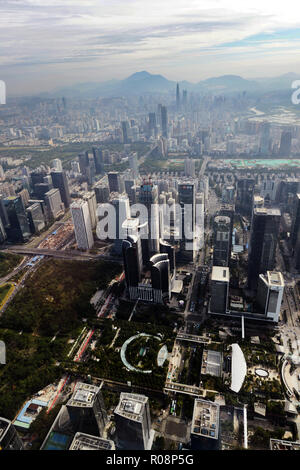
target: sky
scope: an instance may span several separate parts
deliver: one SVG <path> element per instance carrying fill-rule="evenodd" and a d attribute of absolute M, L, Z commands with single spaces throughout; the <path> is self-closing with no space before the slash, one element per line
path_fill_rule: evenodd
<path fill-rule="evenodd" d="M 160 74 L 171 80 L 187 80 L 195 83 L 208 77 L 229 74 L 236 74 L 248 78 L 277 76 L 290 72 L 300 73 L 300 2 L 295 0 L 101 0 L 0 0 L 0 80 L 5 80 L 8 94 L 31 94 L 55 89 L 82 82 L 101 82 L 112 79 L 122 79 L 137 71 L 146 70 L 151 73 Z"/>

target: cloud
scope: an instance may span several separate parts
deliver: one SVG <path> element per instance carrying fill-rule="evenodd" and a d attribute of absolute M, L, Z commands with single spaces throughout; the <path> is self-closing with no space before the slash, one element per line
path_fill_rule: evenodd
<path fill-rule="evenodd" d="M 252 62 L 256 55 L 259 62 L 264 54 L 286 64 L 286 53 L 289 57 L 299 49 L 299 40 L 300 22 L 299 7 L 293 0 L 273 0 L 272 5 L 260 0 L 246 0 L 242 2 L 235 0 L 155 0 L 68 0 L 1 0 L 0 6 L 1 26 L 0 30 L 2 78 L 8 77 L 14 85 L 18 83 L 18 76 L 12 79 L 14 68 L 18 73 L 32 74 L 37 72 L 45 76 L 51 66 L 51 86 L 65 85 L 71 81 L 90 81 L 90 74 L 99 71 L 102 79 L 121 78 L 140 68 L 147 68 L 156 73 L 164 73 L 174 79 L 200 80 L 206 72 L 217 74 L 230 73 L 233 62 L 240 60 L 240 74 L 248 75 L 247 58 Z M 295 31 L 295 38 L 285 37 L 291 29 Z M 22 86 L 30 86 L 22 77 Z M 194 63 L 194 70 L 185 65 Z M 291 60 L 291 69 L 296 64 Z M 48 86 L 45 79 L 42 86 Z"/>

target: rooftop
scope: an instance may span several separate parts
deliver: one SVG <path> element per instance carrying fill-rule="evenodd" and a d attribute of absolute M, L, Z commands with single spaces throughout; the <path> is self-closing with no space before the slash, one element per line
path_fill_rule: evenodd
<path fill-rule="evenodd" d="M 231 384 L 230 389 L 238 394 L 243 384 L 245 377 L 247 373 L 247 366 L 244 355 L 240 347 L 237 343 L 231 344 L 232 350 L 231 373 Z"/>
<path fill-rule="evenodd" d="M 115 448 L 113 441 L 101 438 L 101 437 L 94 436 L 82 433 L 76 433 L 76 434 L 70 446 L 69 450 L 114 450 Z"/>
<path fill-rule="evenodd" d="M 144 408 L 149 398 L 143 395 L 127 393 L 121 393 L 119 404 L 115 410 L 115 413 L 126 418 L 136 421 L 141 421 L 143 416 Z"/>
<path fill-rule="evenodd" d="M 191 433 L 203 437 L 213 439 L 218 439 L 219 429 L 219 405 L 216 403 L 201 399 L 195 399 L 194 404 L 194 408 L 192 424 Z"/>
<path fill-rule="evenodd" d="M 273 450 L 300 450 L 300 442 L 295 442 L 282 440 L 276 439 L 270 439 L 270 449 Z"/>
<path fill-rule="evenodd" d="M 281 213 L 280 209 L 276 208 L 270 208 L 260 207 L 256 207 L 258 208 L 254 208 L 253 212 L 257 215 L 268 215 L 277 216 L 281 216 Z"/>
<path fill-rule="evenodd" d="M 218 281 L 229 282 L 229 268 L 227 267 L 213 266 L 212 271 L 211 280 L 214 281 Z"/>
<path fill-rule="evenodd" d="M 67 404 L 68 406 L 81 407 L 89 407 L 93 406 L 94 401 L 99 390 L 99 388 L 93 385 L 83 383 L 79 382 L 81 383 L 78 383 L 74 392 L 71 398 L 68 402 Z"/>
<path fill-rule="evenodd" d="M 281 272 L 269 271 L 267 271 L 268 284 L 271 286 L 277 286 L 275 287 L 281 286 L 279 287 L 284 287 L 284 280 L 282 275 Z"/>

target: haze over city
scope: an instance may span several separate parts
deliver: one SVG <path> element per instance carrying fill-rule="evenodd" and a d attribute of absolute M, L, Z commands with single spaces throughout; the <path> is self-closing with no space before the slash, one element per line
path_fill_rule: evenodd
<path fill-rule="evenodd" d="M 123 79 L 136 71 L 147 70 L 154 74 L 161 74 L 172 80 L 197 82 L 209 77 L 227 74 L 238 74 L 245 78 L 268 77 L 299 70 L 300 28 L 299 4 L 291 0 L 270 2 L 226 0 L 218 1 L 152 0 L 119 0 L 105 1 L 87 0 L 83 2 L 78 0 L 3 0 L 0 7 L 1 15 L 1 79 L 7 81 L 8 95 L 31 94 L 81 82 L 101 82 L 113 79 Z"/>

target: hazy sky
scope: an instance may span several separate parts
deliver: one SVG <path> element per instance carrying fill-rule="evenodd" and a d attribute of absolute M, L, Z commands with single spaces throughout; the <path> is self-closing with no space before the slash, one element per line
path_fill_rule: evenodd
<path fill-rule="evenodd" d="M 196 82 L 208 77 L 226 74 L 239 74 L 245 77 L 273 76 L 291 72 L 300 72 L 300 2 L 296 0 L 83 0 L 0 0 L 0 79 L 5 80 L 9 94 L 29 93 L 48 90 L 79 82 L 105 81 L 114 78 L 124 78 L 137 71 L 146 70 L 152 73 L 161 73 L 170 79 Z"/>

